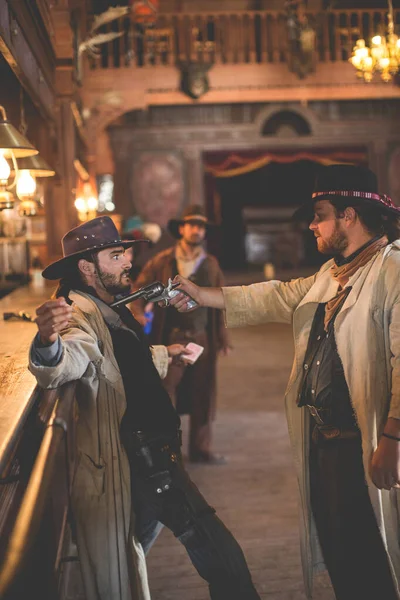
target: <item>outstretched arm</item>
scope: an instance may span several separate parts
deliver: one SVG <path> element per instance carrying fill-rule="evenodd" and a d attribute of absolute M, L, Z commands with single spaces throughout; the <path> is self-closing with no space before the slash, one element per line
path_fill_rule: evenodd
<path fill-rule="evenodd" d="M 228 327 L 235 327 L 249 325 L 256 325 L 271 322 L 291 323 L 294 311 L 316 281 L 317 274 L 311 277 L 295 279 L 289 282 L 272 281 L 243 286 L 215 288 L 200 288 L 191 282 L 178 275 L 174 281 L 180 283 L 178 289 L 185 293 L 177 295 L 170 303 L 181 312 L 188 312 L 188 298 L 185 294 L 189 295 L 201 306 L 226 310 L 226 323 Z"/>

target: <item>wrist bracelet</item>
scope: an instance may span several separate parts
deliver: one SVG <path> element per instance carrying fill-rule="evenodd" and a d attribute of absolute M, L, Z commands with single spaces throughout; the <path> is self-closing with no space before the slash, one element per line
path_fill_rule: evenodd
<path fill-rule="evenodd" d="M 384 432 L 383 431 L 382 436 L 383 436 L 390 439 L 394 440 L 398 442 L 400 442 L 400 438 L 386 433 Z"/>

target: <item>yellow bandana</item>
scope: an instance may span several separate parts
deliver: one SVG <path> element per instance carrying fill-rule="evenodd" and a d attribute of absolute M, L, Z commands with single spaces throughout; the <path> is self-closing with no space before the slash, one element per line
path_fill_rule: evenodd
<path fill-rule="evenodd" d="M 385 235 L 369 245 L 350 262 L 340 266 L 333 264 L 330 269 L 331 276 L 339 283 L 339 289 L 337 295 L 327 302 L 325 310 L 325 319 L 324 317 L 325 330 L 327 330 L 329 322 L 335 314 L 343 299 L 347 292 L 344 288 L 351 276 L 355 274 L 358 270 L 369 262 L 377 252 L 378 252 L 388 244 L 388 240 Z"/>

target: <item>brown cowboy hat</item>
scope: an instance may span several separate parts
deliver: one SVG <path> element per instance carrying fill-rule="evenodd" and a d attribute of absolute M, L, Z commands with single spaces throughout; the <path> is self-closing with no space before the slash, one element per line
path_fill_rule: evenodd
<path fill-rule="evenodd" d="M 312 196 L 309 201 L 298 208 L 293 215 L 293 219 L 298 220 L 313 220 L 314 204 L 320 200 L 327 200 L 335 198 L 339 198 L 348 200 L 348 206 L 355 207 L 364 204 L 368 204 L 377 208 L 384 214 L 400 217 L 400 208 L 393 203 L 390 197 L 378 192 L 378 184 L 376 175 L 367 167 L 358 165 L 339 164 L 321 167 L 317 175 Z"/>
<path fill-rule="evenodd" d="M 91 252 L 101 250 L 112 247 L 118 247 L 128 248 L 139 242 L 148 242 L 148 240 L 122 240 L 114 223 L 109 216 L 101 216 L 86 222 L 74 228 L 65 234 L 62 241 L 63 258 L 56 261 L 47 266 L 42 273 L 43 277 L 49 280 L 56 280 L 66 276 L 77 259 Z"/>
<path fill-rule="evenodd" d="M 201 205 L 188 205 L 184 210 L 180 219 L 174 219 L 170 220 L 168 224 L 168 228 L 171 234 L 177 239 L 181 238 L 181 234 L 179 232 L 179 228 L 186 223 L 189 223 L 203 225 L 207 230 L 216 225 L 209 222 L 204 209 Z"/>

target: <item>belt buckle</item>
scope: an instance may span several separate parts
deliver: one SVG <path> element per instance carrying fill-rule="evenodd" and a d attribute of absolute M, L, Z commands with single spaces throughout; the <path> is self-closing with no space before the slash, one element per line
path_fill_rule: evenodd
<path fill-rule="evenodd" d="M 313 417 L 318 425 L 324 425 L 324 422 L 320 416 L 318 409 L 315 406 L 307 404 L 308 405 L 306 405 L 309 410 L 310 413 Z"/>

